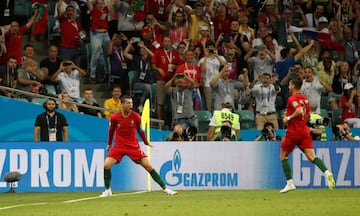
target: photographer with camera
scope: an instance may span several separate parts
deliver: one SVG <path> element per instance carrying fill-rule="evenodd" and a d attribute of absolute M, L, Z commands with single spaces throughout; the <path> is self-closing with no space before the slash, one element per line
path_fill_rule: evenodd
<path fill-rule="evenodd" d="M 167 136 L 165 140 L 168 141 L 191 141 L 195 140 L 195 137 L 197 133 L 197 128 L 193 126 L 188 127 L 184 130 L 180 124 L 176 124 L 173 128 L 173 132 Z"/>
<path fill-rule="evenodd" d="M 254 140 L 257 141 L 280 141 L 281 139 L 281 137 L 276 135 L 275 130 L 273 123 L 269 122 L 267 122 L 264 124 L 264 128 L 261 130 L 261 134 Z"/>
<path fill-rule="evenodd" d="M 207 141 L 237 141 L 241 140 L 240 135 L 240 129 L 239 118 L 240 118 L 238 114 L 232 112 L 234 101 L 230 95 L 226 95 L 222 103 L 222 110 L 215 110 L 213 115 L 210 121 L 209 126 L 207 137 Z"/>
<path fill-rule="evenodd" d="M 309 126 L 310 130 L 310 135 L 311 133 L 312 140 L 327 141 L 326 131 L 326 127 L 329 123 L 329 119 L 328 118 L 324 118 L 319 114 L 315 111 L 317 111 L 317 101 L 315 100 L 311 100 L 310 103 L 310 108 L 311 112 L 310 113 L 310 117 L 307 121 L 307 125 Z"/>
<path fill-rule="evenodd" d="M 350 127 L 349 123 L 345 122 L 341 122 L 343 123 L 336 124 L 332 129 L 333 135 L 332 140 L 339 140 L 337 141 L 344 140 L 359 140 L 352 136 L 352 135 L 350 131 Z"/>

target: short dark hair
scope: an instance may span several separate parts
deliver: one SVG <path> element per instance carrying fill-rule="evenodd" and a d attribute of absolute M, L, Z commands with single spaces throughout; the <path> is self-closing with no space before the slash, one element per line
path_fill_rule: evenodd
<path fill-rule="evenodd" d="M 292 83 L 296 89 L 301 89 L 301 88 L 303 81 L 300 77 L 297 76 L 290 80 L 291 84 Z"/>
<path fill-rule="evenodd" d="M 290 51 L 290 49 L 288 48 L 283 48 L 280 52 L 281 57 L 284 59 L 287 57 Z"/>
<path fill-rule="evenodd" d="M 274 124 L 271 122 L 265 122 L 264 124 L 264 128 L 268 128 L 266 127 L 271 126 L 273 128 L 274 128 Z"/>
<path fill-rule="evenodd" d="M 125 103 L 126 98 L 127 99 L 131 99 L 133 98 L 129 95 L 123 95 L 120 97 L 121 103 Z"/>

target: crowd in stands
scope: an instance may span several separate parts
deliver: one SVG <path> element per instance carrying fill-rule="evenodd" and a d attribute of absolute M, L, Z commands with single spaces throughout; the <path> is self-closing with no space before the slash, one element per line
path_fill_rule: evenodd
<path fill-rule="evenodd" d="M 183 130 L 191 126 L 200 127 L 197 113 L 201 111 L 212 112 L 223 109 L 224 98 L 231 101 L 233 113 L 238 113 L 241 121 L 246 116 L 240 112 L 247 109 L 253 112 L 254 129 L 262 130 L 268 121 L 274 129 L 283 128 L 281 118 L 289 96 L 288 83 L 295 75 L 303 78 L 302 93 L 308 97 L 314 113 L 330 118 L 332 126 L 345 122 L 351 127 L 360 127 L 359 109 L 360 103 L 359 55 L 360 51 L 359 31 L 360 21 L 360 0 L 224 0 L 161 0 L 157 1 L 143 0 L 61 0 L 40 1 L 33 0 L 32 15 L 24 25 L 20 26 L 18 21 L 12 21 L 1 27 L 0 45 L 0 85 L 38 93 L 42 86 L 53 86 L 61 102 L 59 107 L 77 112 L 108 118 L 109 112 L 101 113 L 70 105 L 67 100 L 98 106 L 92 89 L 86 89 L 83 96 L 80 91 L 81 79 L 87 79 L 94 84 L 102 79 L 99 69 L 103 70 L 113 86 L 112 96 L 102 107 L 109 109 L 118 109 L 121 105 L 119 101 L 120 95 L 129 93 L 140 98 L 133 108 L 141 113 L 146 99 L 151 99 L 154 117 L 163 120 L 170 127 L 181 125 Z M 59 40 L 50 41 L 48 48 L 48 57 L 39 62 L 34 59 L 36 54 L 31 44 L 21 47 L 22 36 L 32 27 L 31 40 L 40 40 L 46 31 L 40 27 L 49 28 L 49 34 L 59 34 Z M 56 22 L 44 26 L 40 20 L 55 18 Z M 14 97 L 13 92 L 1 90 L 3 96 Z M 242 129 L 246 129 L 246 124 L 239 123 Z M 15 59 L 18 66 L 14 66 Z"/>

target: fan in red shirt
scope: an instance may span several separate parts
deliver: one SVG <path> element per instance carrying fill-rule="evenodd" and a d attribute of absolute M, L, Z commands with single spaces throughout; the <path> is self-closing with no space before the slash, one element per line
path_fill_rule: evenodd
<path fill-rule="evenodd" d="M 38 9 L 34 9 L 34 13 L 32 17 L 30 18 L 26 24 L 20 27 L 19 28 L 19 24 L 16 20 L 10 23 L 10 28 L 5 34 L 5 45 L 7 51 L 5 57 L 1 60 L 5 61 L 0 63 L 6 63 L 7 59 L 12 56 L 15 56 L 17 59 L 17 63 L 20 64 L 22 60 L 21 52 L 22 50 L 22 37 L 33 24 L 35 22 L 35 18 L 37 17 L 39 12 Z"/>
<path fill-rule="evenodd" d="M 171 40 L 169 36 L 164 36 L 163 38 L 162 49 L 158 49 L 154 54 L 151 61 L 153 70 L 157 71 L 157 84 L 156 88 L 157 102 L 157 119 L 163 119 L 162 113 L 163 107 L 165 100 L 165 96 L 166 92 L 164 87 L 166 82 L 170 80 L 174 76 L 176 69 L 178 65 L 182 64 L 182 60 L 181 60 L 177 51 L 171 49 L 171 44 L 172 46 Z"/>
<path fill-rule="evenodd" d="M 166 187 L 164 182 L 158 173 L 152 166 L 145 153 L 141 149 L 136 134 L 137 131 L 146 145 L 152 147 L 147 139 L 144 131 L 140 129 L 141 119 L 140 115 L 132 111 L 133 105 L 133 101 L 131 97 L 127 95 L 121 96 L 121 103 L 122 105 L 119 111 L 110 116 L 110 121 L 108 143 L 106 148 L 109 152 L 104 163 L 104 173 L 105 191 L 99 196 L 102 197 L 112 196 L 112 192 L 110 187 L 111 175 L 111 168 L 115 163 L 120 163 L 123 157 L 127 156 L 136 163 L 139 164 L 149 172 L 155 182 L 159 184 L 166 194 L 171 195 L 175 195 L 178 193 Z M 115 134 L 115 145 L 112 147 L 114 132 Z"/>
<path fill-rule="evenodd" d="M 194 63 L 194 51 L 192 50 L 187 50 L 185 53 L 185 63 L 180 65 L 179 66 L 176 71 L 176 73 L 182 73 L 186 76 L 190 78 L 194 81 L 194 91 L 193 95 L 194 105 L 194 110 L 203 110 L 203 104 L 201 94 L 199 88 L 201 83 L 202 77 L 201 71 L 199 66 L 195 64 Z M 188 85 L 190 81 L 186 80 L 185 79 L 184 84 L 184 85 Z"/>
<path fill-rule="evenodd" d="M 328 181 L 329 189 L 335 189 L 335 182 L 332 173 L 328 169 L 322 160 L 315 155 L 314 149 L 310 133 L 310 130 L 306 123 L 307 119 L 310 115 L 310 107 L 308 99 L 305 95 L 301 94 L 300 90 L 302 85 L 302 80 L 300 77 L 296 77 L 290 81 L 289 86 L 289 90 L 291 94 L 288 100 L 286 107 L 286 111 L 285 115 L 283 119 L 284 124 L 288 126 L 285 136 L 281 144 L 280 157 L 282 164 L 283 170 L 287 180 L 287 184 L 279 193 L 285 193 L 292 190 L 295 190 L 296 188 L 292 178 L 292 172 L 289 161 L 288 162 L 288 157 L 297 145 L 300 148 L 307 158 L 310 161 L 316 165 L 325 175 Z"/>

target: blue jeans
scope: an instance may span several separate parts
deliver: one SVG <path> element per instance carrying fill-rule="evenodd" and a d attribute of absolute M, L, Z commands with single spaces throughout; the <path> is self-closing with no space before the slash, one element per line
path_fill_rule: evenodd
<path fill-rule="evenodd" d="M 139 83 L 135 83 L 133 88 L 135 88 L 132 90 L 138 91 L 136 90 L 141 91 L 143 92 L 140 103 L 142 104 L 140 105 L 144 105 L 146 99 L 149 98 L 150 94 L 150 92 L 151 84 L 142 83 L 138 82 Z"/>
<path fill-rule="evenodd" d="M 80 55 L 78 55 L 78 48 L 62 48 L 61 46 L 60 50 L 60 54 L 59 55 L 62 60 L 67 61 L 65 60 L 70 60 L 74 62 L 74 64 L 80 67 L 81 62 L 80 61 Z"/>
<path fill-rule="evenodd" d="M 91 31 L 90 34 L 91 53 L 90 64 L 90 77 L 95 78 L 96 76 L 96 71 L 98 60 L 101 52 L 101 50 L 103 54 L 105 59 L 104 65 L 105 67 L 105 72 L 109 72 L 109 67 L 107 55 L 107 46 L 110 40 L 108 33 L 109 32 L 99 32 Z"/>

